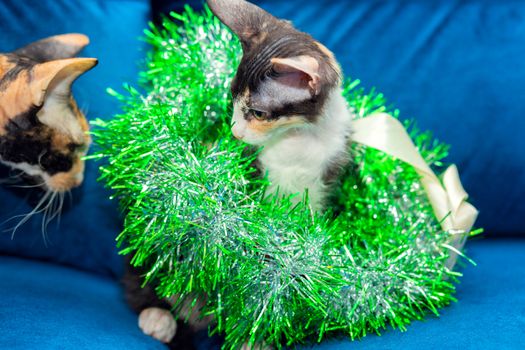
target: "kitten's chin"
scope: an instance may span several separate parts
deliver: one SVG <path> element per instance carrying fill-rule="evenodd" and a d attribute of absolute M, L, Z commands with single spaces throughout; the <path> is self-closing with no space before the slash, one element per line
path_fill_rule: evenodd
<path fill-rule="evenodd" d="M 265 145 L 270 141 L 266 139 L 262 140 L 256 140 L 242 139 L 242 143 L 243 142 L 247 144 L 252 146 L 261 147 Z"/>
<path fill-rule="evenodd" d="M 246 134 L 241 138 L 237 138 L 241 141 L 252 146 L 261 147 L 273 144 L 284 138 L 288 136 L 292 133 L 298 132 L 299 128 L 283 128 L 279 130 L 273 130 L 272 132 L 262 135 L 252 133 Z"/>
<path fill-rule="evenodd" d="M 255 135 L 245 135 L 241 137 L 238 137 L 240 136 L 234 134 L 235 138 L 249 145 L 259 147 L 263 146 L 269 142 L 271 141 L 271 137 L 265 136 L 267 137 L 262 137 Z"/>

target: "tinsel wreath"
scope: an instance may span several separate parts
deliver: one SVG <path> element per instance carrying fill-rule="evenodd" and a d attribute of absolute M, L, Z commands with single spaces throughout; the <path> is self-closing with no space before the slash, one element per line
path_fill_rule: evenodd
<path fill-rule="evenodd" d="M 224 348 L 237 348 L 247 340 L 253 343 L 263 341 L 276 347 L 311 340 L 320 341 L 328 334 L 348 334 L 353 340 L 390 325 L 402 329 L 409 323 L 453 301 L 454 285 L 460 275 L 445 266 L 451 252 L 451 233 L 443 230 L 435 217 L 417 174 L 412 167 L 379 151 L 359 145 L 352 145 L 353 165 L 348 168 L 329 210 L 321 215 L 308 209 L 307 198 L 295 207 L 287 200 L 263 199 L 266 180 L 253 178 L 252 158 L 244 155 L 244 145 L 232 138 L 229 123 L 231 115 L 229 85 L 241 55 L 241 48 L 235 37 L 207 10 L 202 15 L 187 8 L 183 14 L 171 14 L 174 20 L 165 19 L 160 27 L 151 26 L 146 32 L 146 40 L 152 47 L 140 77 L 143 94 L 128 86 L 125 96 L 110 90 L 124 104 L 124 112 L 109 121 L 98 121 L 95 136 L 100 149 L 96 158 L 105 158 L 101 178 L 114 192 L 125 214 L 125 227 L 118 238 L 123 254 L 134 253 L 133 264 L 147 266 L 146 280 L 155 282 L 159 296 L 181 295 L 185 298 L 208 297 L 204 314 L 215 316 L 209 332 L 225 335 Z M 356 79 L 345 83 L 344 93 L 357 118 L 377 112 L 388 112 L 397 117 L 398 111 L 387 107 L 383 95 L 375 92 L 365 93 Z M 433 140 L 430 133 L 417 131 L 412 125 L 406 124 L 414 141 L 427 163 L 436 169 L 447 154 L 449 147 Z"/>

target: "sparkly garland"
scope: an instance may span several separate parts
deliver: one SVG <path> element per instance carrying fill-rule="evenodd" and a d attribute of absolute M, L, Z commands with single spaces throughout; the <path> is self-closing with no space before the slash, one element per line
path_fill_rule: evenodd
<path fill-rule="evenodd" d="M 402 329 L 409 323 L 453 301 L 454 284 L 461 273 L 446 269 L 451 234 L 442 230 L 419 183 L 419 177 L 411 167 L 376 150 L 357 145 L 352 146 L 354 165 L 348 168 L 339 190 L 333 195 L 333 208 L 323 215 L 312 213 L 304 202 L 294 207 L 287 201 L 263 200 L 265 179 L 253 180 L 251 164 L 253 159 L 243 155 L 244 145 L 233 139 L 229 130 L 230 106 L 229 84 L 239 61 L 240 45 L 231 33 L 207 10 L 202 15 L 187 8 L 183 14 L 172 14 L 176 21 L 165 19 L 160 27 L 151 26 L 145 37 L 152 48 L 140 80 L 146 96 L 128 86 L 126 96 L 110 91 L 122 101 L 125 111 L 109 121 L 98 120 L 95 135 L 100 150 L 96 157 L 107 160 L 101 168 L 101 179 L 113 190 L 125 214 L 125 227 L 118 238 L 123 254 L 134 253 L 134 265 L 148 265 L 147 281 L 156 281 L 159 296 L 179 294 L 187 298 L 207 295 L 206 315 L 214 315 L 216 322 L 209 331 L 226 335 L 224 348 L 237 348 L 247 340 L 254 342 L 264 341 L 277 347 L 309 340 L 321 341 L 327 333 L 344 333 L 355 339 L 390 325 Z M 359 118 L 377 112 L 388 112 L 397 117 L 399 111 L 386 108 L 384 96 L 376 92 L 365 93 L 355 80 L 345 82 L 344 95 Z M 439 167 L 449 148 L 433 140 L 430 133 L 423 133 L 406 124 L 425 161 L 434 168 Z"/>

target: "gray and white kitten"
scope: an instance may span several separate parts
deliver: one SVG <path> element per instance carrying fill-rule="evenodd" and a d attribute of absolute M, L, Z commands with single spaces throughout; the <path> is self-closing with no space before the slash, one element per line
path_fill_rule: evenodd
<path fill-rule="evenodd" d="M 213 13 L 238 36 L 242 44 L 243 56 L 231 87 L 234 103 L 232 130 L 235 137 L 257 148 L 263 147 L 256 160 L 262 173 L 267 175 L 271 183 L 266 195 L 277 193 L 281 195 L 303 194 L 307 189 L 312 209 L 319 211 L 323 209 L 331 185 L 342 167 L 349 162 L 348 146 L 351 130 L 351 114 L 342 95 L 340 69 L 332 53 L 324 46 L 308 35 L 297 30 L 288 22 L 276 18 L 260 8 L 243 0 L 208 0 L 208 4 Z M 140 289 L 141 280 L 131 273 L 125 281 L 128 291 L 128 300 L 139 313 L 139 325 L 144 332 L 175 347 L 173 339 L 176 332 L 176 323 L 167 306 L 169 302 L 157 300 L 152 288 Z M 197 328 L 202 327 L 202 322 L 198 322 Z"/>
<path fill-rule="evenodd" d="M 271 183 L 267 195 L 277 193 L 284 195 L 303 194 L 307 189 L 312 208 L 317 211 L 322 210 L 330 187 L 342 166 L 349 161 L 348 146 L 351 129 L 351 114 L 342 95 L 340 68 L 332 53 L 309 35 L 296 30 L 289 22 L 278 19 L 254 5 L 242 0 L 209 0 L 208 4 L 215 15 L 239 37 L 243 48 L 243 56 L 236 75 L 232 82 L 232 91 L 234 102 L 234 111 L 232 121 L 232 131 L 236 138 L 256 147 L 263 147 L 258 157 L 258 164 L 262 173 L 267 175 Z M 298 201 L 303 196 L 297 196 Z"/>

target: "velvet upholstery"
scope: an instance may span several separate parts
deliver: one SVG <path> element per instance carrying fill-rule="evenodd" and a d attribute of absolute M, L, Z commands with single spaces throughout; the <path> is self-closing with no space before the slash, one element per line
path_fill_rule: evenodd
<path fill-rule="evenodd" d="M 144 335 L 137 326 L 137 317 L 129 308 L 123 298 L 122 290 L 113 279 L 53 264 L 18 258 L 0 257 L 0 287 L 3 292 L 0 298 L 0 323 L 2 327 L 0 338 L 0 348 L 13 350 L 24 349 L 38 349 L 42 350 L 61 349 L 99 349 L 116 350 L 165 349 L 161 344 Z"/>
<path fill-rule="evenodd" d="M 0 298 L 0 323 L 2 330 L 0 337 L 0 348 L 14 350 L 37 349 L 41 350 L 68 349 L 113 350 L 164 349 L 161 345 L 141 333 L 137 326 L 137 318 L 125 305 L 121 291 L 113 280 L 92 274 L 51 264 L 16 258 L 0 257 L 0 288 L 3 292 Z M 321 350 L 398 349 L 525 349 L 525 339 L 522 335 L 525 324 L 525 270 L 521 267 L 525 257 L 525 240 L 483 240 L 470 243 L 469 254 L 479 264 L 475 267 L 467 264 L 463 270 L 465 276 L 457 289 L 458 302 L 442 310 L 441 317 L 428 316 L 426 320 L 413 323 L 406 332 L 391 329 L 384 331 L 382 336 L 370 335 L 360 341 L 332 340 L 313 346 L 300 346 L 298 350 L 315 349 Z M 208 339 L 203 333 L 194 343 L 199 350 L 219 350 L 220 338 Z"/>

